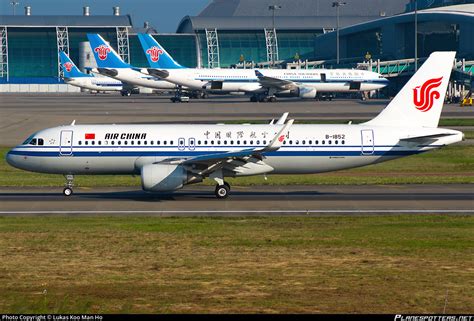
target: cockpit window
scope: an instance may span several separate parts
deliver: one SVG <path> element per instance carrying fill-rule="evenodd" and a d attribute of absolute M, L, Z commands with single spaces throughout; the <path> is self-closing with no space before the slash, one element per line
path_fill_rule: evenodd
<path fill-rule="evenodd" d="M 34 138 L 30 140 L 32 141 L 29 142 L 29 145 L 37 145 L 37 140 L 38 139 Z"/>
<path fill-rule="evenodd" d="M 35 133 L 31 135 L 21 144 L 24 145 L 28 145 L 33 138 L 36 134 L 37 133 Z"/>
<path fill-rule="evenodd" d="M 42 145 L 40 146 L 44 145 L 44 140 L 42 138 L 38 138 L 37 143 L 37 145 Z"/>

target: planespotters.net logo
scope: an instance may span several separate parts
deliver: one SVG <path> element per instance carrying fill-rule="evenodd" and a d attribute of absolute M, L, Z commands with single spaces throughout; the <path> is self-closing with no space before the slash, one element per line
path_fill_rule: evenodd
<path fill-rule="evenodd" d="M 435 99 L 440 99 L 440 92 L 434 89 L 441 85 L 443 76 L 439 78 L 434 78 L 426 81 L 422 86 L 418 86 L 413 89 L 413 101 L 415 108 L 423 112 L 429 111 L 432 107 Z"/>
<path fill-rule="evenodd" d="M 110 48 L 104 45 L 100 45 L 100 46 L 95 48 L 94 51 L 97 53 L 100 60 L 104 60 L 106 59 L 109 52 L 110 52 Z"/>
<path fill-rule="evenodd" d="M 153 62 L 157 62 L 159 59 L 159 57 L 162 53 L 163 55 L 163 50 L 155 46 L 152 47 L 146 50 L 146 53 L 151 56 L 150 57 Z"/>
<path fill-rule="evenodd" d="M 68 62 L 64 63 L 63 65 L 67 72 L 70 72 L 72 68 L 73 64 L 72 66 L 72 63 Z"/>
<path fill-rule="evenodd" d="M 394 320 L 395 321 L 474 321 L 474 316 L 472 315 L 395 315 Z"/>

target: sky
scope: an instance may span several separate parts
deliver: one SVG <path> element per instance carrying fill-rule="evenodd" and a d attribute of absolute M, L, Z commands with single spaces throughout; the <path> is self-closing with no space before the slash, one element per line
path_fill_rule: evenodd
<path fill-rule="evenodd" d="M 119 6 L 121 11 L 121 15 L 130 14 L 135 27 L 143 27 L 144 21 L 149 21 L 151 26 L 155 27 L 158 31 L 163 33 L 170 32 L 175 32 L 178 25 L 182 18 L 187 15 L 194 16 L 204 9 L 211 0 L 14 0 L 19 2 L 15 10 L 17 15 L 24 15 L 24 7 L 28 5 L 32 7 L 32 15 L 82 15 L 82 6 L 89 6 L 91 15 L 112 15 L 113 11 L 112 6 Z M 0 15 L 8 15 L 13 14 L 12 4 L 10 5 L 11 0 L 0 0 Z"/>

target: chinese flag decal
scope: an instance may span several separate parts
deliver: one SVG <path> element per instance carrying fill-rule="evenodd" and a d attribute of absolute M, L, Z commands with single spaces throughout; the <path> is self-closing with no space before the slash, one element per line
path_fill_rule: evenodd
<path fill-rule="evenodd" d="M 85 135 L 85 139 L 95 139 L 95 133 L 86 133 Z"/>

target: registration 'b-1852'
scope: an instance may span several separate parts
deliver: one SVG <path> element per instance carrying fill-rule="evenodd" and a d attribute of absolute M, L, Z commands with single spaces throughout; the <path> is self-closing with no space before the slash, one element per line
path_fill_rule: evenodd
<path fill-rule="evenodd" d="M 80 125 L 74 124 L 41 130 L 10 151 L 7 156 L 8 163 L 18 168 L 36 172 L 64 174 L 67 180 L 64 195 L 72 194 L 72 182 L 74 175 L 124 174 L 141 175 L 143 189 L 150 192 L 173 191 L 208 178 L 216 182 L 215 194 L 219 198 L 227 198 L 230 188 L 225 179 L 231 177 L 265 174 L 303 174 L 327 172 L 363 166 L 428 151 L 461 141 L 464 137 L 461 131 L 437 128 L 456 52 L 434 52 L 383 111 L 373 119 L 363 124 L 328 125 L 294 124 L 286 112 L 278 121 L 262 125 L 200 125 L 196 124 L 144 125 Z M 418 87 L 425 93 L 421 96 L 416 92 Z M 440 79 L 435 82 L 429 82 L 433 79 Z"/>

